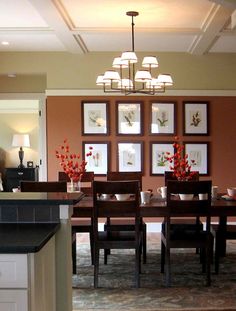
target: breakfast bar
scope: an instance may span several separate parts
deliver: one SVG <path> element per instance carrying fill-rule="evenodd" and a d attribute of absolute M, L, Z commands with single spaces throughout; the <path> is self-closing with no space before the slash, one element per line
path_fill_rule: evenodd
<path fill-rule="evenodd" d="M 36 311 L 40 310 L 49 311 L 72 311 L 72 290 L 71 277 L 72 273 L 71 262 L 71 231 L 70 218 L 73 210 L 73 206 L 82 198 L 82 193 L 5 193 L 0 193 L 0 261 L 2 268 L 0 280 L 0 308 L 10 301 L 20 305 L 19 310 L 30 311 Z M 7 272 L 11 273 L 11 263 L 13 262 L 16 268 L 16 277 L 20 278 L 19 284 L 11 283 Z M 16 290 L 18 285 L 21 290 Z M 33 295 L 37 291 L 38 295 Z"/>

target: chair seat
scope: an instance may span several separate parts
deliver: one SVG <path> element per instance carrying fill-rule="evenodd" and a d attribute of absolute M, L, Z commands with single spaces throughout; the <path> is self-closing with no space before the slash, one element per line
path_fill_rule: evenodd
<path fill-rule="evenodd" d="M 227 239 L 236 239 L 236 225 L 227 225 L 226 228 L 226 232 L 224 234 L 224 238 Z M 213 235 L 217 234 L 219 231 L 219 225 L 217 224 L 212 224 L 211 227 Z M 221 232 L 220 234 L 222 234 Z"/>
<path fill-rule="evenodd" d="M 192 241 L 190 242 L 197 241 L 198 241 L 199 245 L 206 242 L 207 234 L 205 231 L 195 232 L 197 231 L 188 230 L 184 230 L 175 230 L 171 232 L 170 237 L 170 243 L 184 240 L 186 244 L 186 241 Z"/>
<path fill-rule="evenodd" d="M 127 241 L 134 241 L 135 239 L 135 232 L 133 231 L 113 231 L 109 232 L 109 233 L 105 231 L 100 231 L 98 235 L 98 240 L 106 240 L 114 241 L 118 240 Z"/>

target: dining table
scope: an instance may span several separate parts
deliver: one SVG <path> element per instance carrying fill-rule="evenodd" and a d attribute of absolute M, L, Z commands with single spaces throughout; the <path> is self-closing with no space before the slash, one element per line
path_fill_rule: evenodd
<path fill-rule="evenodd" d="M 227 221 L 228 217 L 236 217 L 236 200 L 233 199 L 222 194 L 218 194 L 217 198 L 211 200 L 211 206 L 208 212 L 214 221 L 217 221 L 219 225 L 219 228 L 223 233 L 226 229 Z M 153 195 L 149 203 L 144 204 L 140 204 L 140 216 L 146 218 L 165 218 L 168 214 L 168 210 L 166 204 L 166 199 L 162 199 L 160 195 Z M 74 206 L 73 213 L 73 217 L 84 218 L 92 217 L 93 211 L 93 201 L 92 196 L 85 196 Z M 187 216 L 194 216 L 189 212 L 187 207 L 183 210 L 176 212 L 176 217 Z M 222 244 L 220 248 L 220 255 L 224 257 L 226 250 L 226 241 L 222 241 Z M 128 217 L 130 215 L 124 215 L 124 217 Z M 201 216 L 206 216 L 205 214 Z"/>

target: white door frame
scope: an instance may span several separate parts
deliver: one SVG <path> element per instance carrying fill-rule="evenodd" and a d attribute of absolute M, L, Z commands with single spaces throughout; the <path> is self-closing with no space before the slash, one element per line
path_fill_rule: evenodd
<path fill-rule="evenodd" d="M 3 100 L 8 100 L 6 99 L 13 100 L 38 100 L 39 106 L 38 105 L 39 111 L 39 144 L 38 149 L 40 162 L 39 160 L 39 180 L 47 180 L 47 156 L 46 123 L 46 95 L 43 93 L 0 93 L 0 99 Z"/>

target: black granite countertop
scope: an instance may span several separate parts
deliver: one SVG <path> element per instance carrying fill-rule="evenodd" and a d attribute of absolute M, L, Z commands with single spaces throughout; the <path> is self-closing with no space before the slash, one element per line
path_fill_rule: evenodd
<path fill-rule="evenodd" d="M 49 240 L 57 231 L 61 225 L 59 223 L 41 224 L 31 223 L 33 224 L 14 223 L 12 224 L 0 224 L 0 253 L 29 253 L 38 252 Z"/>

